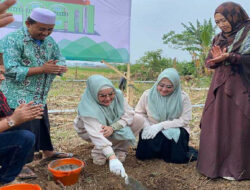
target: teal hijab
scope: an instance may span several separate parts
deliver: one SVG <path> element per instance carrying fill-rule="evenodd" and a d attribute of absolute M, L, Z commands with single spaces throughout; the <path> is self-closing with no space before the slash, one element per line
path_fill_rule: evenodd
<path fill-rule="evenodd" d="M 150 90 L 148 98 L 148 104 L 150 113 L 156 121 L 160 122 L 168 120 L 172 120 L 176 118 L 180 117 L 183 108 L 181 92 L 180 79 L 178 72 L 173 68 L 170 68 L 166 69 L 159 75 L 157 80 L 153 86 Z M 169 79 L 172 83 L 174 87 L 174 90 L 170 95 L 166 96 L 161 96 L 157 89 L 157 86 L 159 83 L 163 78 L 165 78 Z"/>
<path fill-rule="evenodd" d="M 95 118 L 96 119 L 103 125 L 109 126 L 119 120 L 124 113 L 124 98 L 122 92 L 114 87 L 110 80 L 100 75 L 93 75 L 87 79 L 87 87 L 84 92 L 82 96 L 81 100 L 78 106 L 78 113 L 80 116 L 87 117 Z M 115 93 L 116 93 L 115 97 L 112 102 L 109 106 L 104 106 L 99 104 L 98 97 L 98 93 L 104 86 L 106 87 L 107 86 L 114 89 Z M 112 135 L 113 138 L 119 140 L 128 140 L 131 144 L 135 145 L 135 137 L 130 127 L 126 126 L 119 130 L 116 130 Z"/>
<path fill-rule="evenodd" d="M 153 117 L 156 121 L 161 122 L 168 120 L 172 120 L 176 118 L 180 117 L 183 109 L 181 92 L 180 79 L 178 72 L 173 68 L 169 68 L 167 69 L 166 69 L 159 75 L 157 80 L 153 86 L 150 90 L 148 98 L 148 101 L 149 111 Z M 165 78 L 169 79 L 172 83 L 174 87 L 174 91 L 169 95 L 165 96 L 161 96 L 157 89 L 157 86 L 159 83 L 163 78 Z M 167 138 L 171 140 L 172 139 L 177 143 L 179 139 L 180 133 L 180 129 L 178 128 L 170 128 L 168 129 L 162 130 L 162 132 Z"/>
<path fill-rule="evenodd" d="M 119 120 L 120 118 L 124 113 L 124 98 L 122 92 L 114 87 L 110 80 L 100 75 L 93 75 L 88 78 L 87 82 L 87 86 L 84 93 L 83 94 L 80 102 L 78 106 L 78 114 L 81 116 L 94 118 L 98 120 L 102 125 L 106 125 L 109 126 Z M 114 99 L 110 105 L 108 106 L 104 106 L 99 104 L 98 97 L 98 93 L 101 89 L 101 88 L 105 86 L 109 86 L 107 87 L 113 88 L 116 94 Z"/>

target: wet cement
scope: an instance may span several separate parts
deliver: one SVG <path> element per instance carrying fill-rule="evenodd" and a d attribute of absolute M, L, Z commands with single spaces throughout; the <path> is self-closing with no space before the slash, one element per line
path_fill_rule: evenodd
<path fill-rule="evenodd" d="M 64 165 L 53 168 L 56 170 L 61 171 L 71 171 L 76 169 L 80 167 L 78 165 L 70 164 L 66 164 Z"/>

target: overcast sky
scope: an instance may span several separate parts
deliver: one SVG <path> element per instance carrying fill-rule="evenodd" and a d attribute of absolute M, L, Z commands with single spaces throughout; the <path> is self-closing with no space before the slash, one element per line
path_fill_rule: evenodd
<path fill-rule="evenodd" d="M 204 19 L 208 20 L 211 17 L 214 25 L 213 15 L 215 10 L 219 5 L 226 1 L 220 0 L 132 0 L 131 27 L 131 37 L 130 48 L 131 58 L 130 58 L 132 65 L 138 59 L 143 56 L 146 51 L 150 51 L 159 49 L 163 49 L 163 56 L 172 58 L 176 57 L 179 61 L 188 60 L 192 60 L 188 53 L 180 50 L 175 50 L 168 47 L 163 43 L 162 36 L 172 30 L 179 33 L 183 31 L 182 23 L 187 24 L 189 21 L 196 25 L 197 18 L 202 24 Z M 248 14 L 250 16 L 250 0 L 235 0 L 234 2 L 241 4 Z"/>

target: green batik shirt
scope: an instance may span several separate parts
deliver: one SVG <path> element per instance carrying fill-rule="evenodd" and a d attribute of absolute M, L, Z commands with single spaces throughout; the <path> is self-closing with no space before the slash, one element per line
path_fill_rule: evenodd
<path fill-rule="evenodd" d="M 45 105 L 48 93 L 52 83 L 56 75 L 52 74 L 40 74 L 29 76 L 27 76 L 30 67 L 40 67 L 45 63 L 50 60 L 58 60 L 57 65 L 65 65 L 65 60 L 61 54 L 58 46 L 52 37 L 48 36 L 42 42 L 40 46 L 32 39 L 26 27 L 24 27 L 6 36 L 2 41 L 2 46 L 3 56 L 5 68 L 5 76 L 6 80 L 2 82 L 1 89 L 7 99 L 9 106 L 14 109 L 23 103 L 27 103 L 33 100 L 37 104 L 41 104 Z"/>

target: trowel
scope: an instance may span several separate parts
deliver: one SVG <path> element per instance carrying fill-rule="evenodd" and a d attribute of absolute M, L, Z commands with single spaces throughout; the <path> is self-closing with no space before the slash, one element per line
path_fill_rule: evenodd
<path fill-rule="evenodd" d="M 135 179 L 131 177 L 126 174 L 125 175 L 125 183 L 127 187 L 131 190 L 147 190 L 146 187 L 143 186 L 140 182 Z"/>

